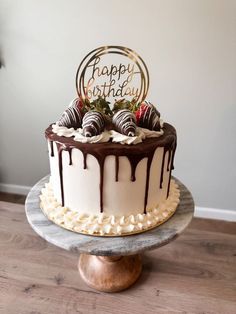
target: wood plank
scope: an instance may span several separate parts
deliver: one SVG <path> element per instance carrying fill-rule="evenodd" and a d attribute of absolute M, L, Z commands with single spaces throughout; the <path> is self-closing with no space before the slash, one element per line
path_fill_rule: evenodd
<path fill-rule="evenodd" d="M 20 204 L 24 204 L 25 202 L 26 196 L 24 195 L 15 194 L 3 192 L 0 191 L 0 200 L 2 201 L 15 203 Z"/>
<path fill-rule="evenodd" d="M 195 228 L 200 231 L 201 230 L 206 231 L 210 231 L 219 233 L 223 233 L 236 234 L 236 231 L 235 222 L 231 222 L 218 220 L 206 219 L 200 218 L 196 218 L 192 220 L 191 225 L 191 229 L 195 229 Z"/>
<path fill-rule="evenodd" d="M 78 275 L 77 266 L 78 258 L 77 254 L 60 249 L 48 243 L 36 235 L 27 222 L 24 212 L 24 206 L 15 204 L 0 202 L 0 313 L 12 314 L 83 313 L 116 313 L 120 314 L 129 313 L 188 313 L 227 314 L 235 313 L 236 303 L 236 289 L 235 285 L 236 263 L 236 243 L 232 225 L 229 233 L 227 223 L 218 221 L 208 221 L 204 222 L 200 219 L 195 219 L 188 229 L 175 241 L 163 247 L 153 251 L 147 252 L 143 255 L 143 272 L 137 283 L 129 289 L 120 293 L 108 294 L 95 291 L 86 286 Z"/>

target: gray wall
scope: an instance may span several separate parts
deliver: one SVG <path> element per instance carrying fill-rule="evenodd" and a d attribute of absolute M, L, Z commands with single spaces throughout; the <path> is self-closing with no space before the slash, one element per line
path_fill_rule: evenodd
<path fill-rule="evenodd" d="M 149 67 L 151 80 L 149 99 L 159 105 L 163 118 L 176 126 L 178 133 L 178 148 L 176 156 L 176 175 L 191 189 L 198 206 L 234 209 L 236 202 L 235 184 L 236 178 L 236 146 L 235 142 L 236 126 L 236 94 L 235 90 L 236 76 L 236 36 L 235 1 L 200 0 L 196 1 L 157 1 L 153 0 L 105 1 L 67 1 L 63 0 L 39 1 L 23 0 L 19 1 L 1 0 L 0 6 L 0 48 L 5 64 L 0 73 L 0 182 L 21 185 L 32 185 L 48 172 L 47 150 L 43 132 L 49 123 L 56 120 L 72 98 L 76 95 L 74 79 L 77 66 L 85 54 L 98 46 L 106 44 L 124 45 L 136 50 L 144 59 Z"/>

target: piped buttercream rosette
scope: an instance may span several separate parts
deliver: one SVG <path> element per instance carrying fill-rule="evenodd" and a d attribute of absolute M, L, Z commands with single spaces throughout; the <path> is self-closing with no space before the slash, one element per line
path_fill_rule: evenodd
<path fill-rule="evenodd" d="M 173 215 L 178 205 L 180 197 L 180 192 L 177 184 L 172 178 L 170 185 L 169 197 L 160 205 L 148 210 L 146 214 L 139 214 L 119 217 L 112 215 L 106 215 L 104 212 L 96 215 L 89 215 L 78 212 L 80 211 L 75 211 L 61 205 L 55 198 L 51 183 L 46 183 L 45 188 L 42 189 L 42 193 L 40 196 L 40 206 L 47 218 L 62 227 L 69 230 L 80 233 L 101 236 L 117 236 L 128 235 L 142 232 L 153 228 L 163 223 Z"/>
<path fill-rule="evenodd" d="M 82 128 L 75 129 L 73 128 L 69 128 L 61 126 L 57 123 L 52 125 L 52 131 L 59 136 L 70 137 L 74 137 L 74 140 L 83 143 L 102 143 L 107 142 L 111 140 L 112 142 L 131 145 L 132 144 L 137 144 L 143 142 L 146 138 L 159 137 L 163 135 L 164 133 L 163 129 L 160 129 L 160 131 L 155 131 L 143 128 L 137 127 L 135 136 L 131 136 L 125 135 L 117 131 L 113 130 L 105 130 L 100 134 L 95 136 L 89 137 L 85 136 Z"/>

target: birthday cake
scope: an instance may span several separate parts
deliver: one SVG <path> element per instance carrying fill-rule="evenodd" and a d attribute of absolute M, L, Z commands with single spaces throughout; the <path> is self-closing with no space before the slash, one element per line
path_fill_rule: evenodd
<path fill-rule="evenodd" d="M 120 92 L 123 97 L 117 100 L 113 94 L 110 102 L 106 99 L 111 95 L 110 91 L 114 89 L 111 74 L 102 69 L 99 74 L 109 76 L 110 85 L 96 85 L 96 89 L 92 88 L 91 77 L 84 96 L 79 88 L 79 97 L 75 98 L 57 121 L 49 126 L 45 133 L 48 144 L 51 175 L 49 181 L 42 190 L 40 206 L 47 217 L 58 225 L 75 232 L 98 236 L 118 236 L 139 233 L 155 227 L 164 222 L 173 215 L 179 202 L 179 191 L 177 183 L 170 177 L 174 166 L 174 158 L 176 147 L 176 132 L 174 127 L 167 123 L 162 121 L 160 113 L 154 105 L 144 99 L 147 93 L 133 95 L 131 87 L 125 96 Z M 98 61 L 91 63 L 97 58 L 91 58 L 85 68 L 93 64 L 97 65 L 101 58 L 101 54 Z M 113 75 L 120 75 L 118 65 L 115 69 L 113 64 Z M 97 98 L 88 97 L 89 92 L 97 94 Z M 94 66 L 93 68 L 93 81 L 95 77 Z M 84 87 L 85 75 L 82 79 Z M 110 47 L 103 47 L 103 51 Z M 119 82 L 119 87 L 123 85 Z M 99 87 L 100 93 L 97 93 Z"/>

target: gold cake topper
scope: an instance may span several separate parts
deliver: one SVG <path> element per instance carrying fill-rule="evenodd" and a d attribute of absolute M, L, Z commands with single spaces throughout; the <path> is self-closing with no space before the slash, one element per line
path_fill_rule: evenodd
<path fill-rule="evenodd" d="M 99 97 L 105 98 L 109 100 L 120 98 L 125 98 L 130 100 L 134 98 L 139 102 L 143 101 L 146 97 L 149 85 L 149 75 L 147 67 L 142 58 L 134 51 L 128 48 L 120 46 L 104 46 L 93 50 L 84 57 L 78 68 L 76 75 L 76 87 L 79 97 L 83 100 L 92 100 Z"/>

